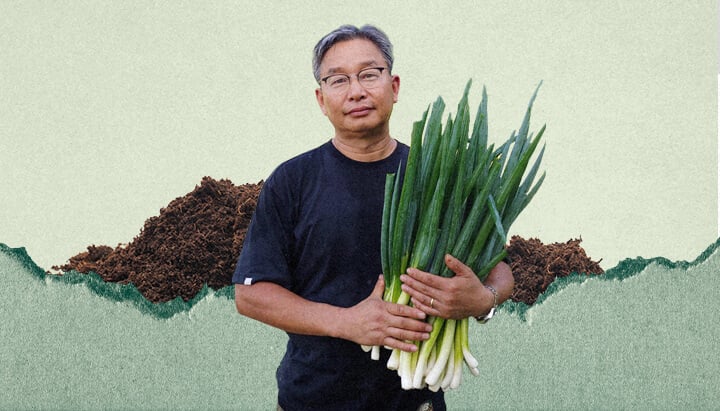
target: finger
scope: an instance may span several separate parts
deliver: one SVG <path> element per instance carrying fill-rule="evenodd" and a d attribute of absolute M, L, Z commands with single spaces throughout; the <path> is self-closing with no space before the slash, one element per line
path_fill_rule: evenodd
<path fill-rule="evenodd" d="M 411 286 L 422 284 L 432 288 L 441 288 L 442 277 L 434 274 L 425 272 L 415 268 L 411 267 L 406 270 L 406 276 L 405 278 L 409 277 L 413 280 Z M 403 278 L 401 275 L 401 280 Z"/>
<path fill-rule="evenodd" d="M 401 278 L 402 283 L 401 289 L 410 296 L 414 307 L 429 315 L 438 315 L 439 312 L 435 309 L 437 303 L 432 301 L 438 299 L 434 296 L 440 295 L 439 291 L 431 288 L 420 282 L 416 281 L 407 275 L 403 275 Z M 431 302 L 433 302 L 433 307 L 430 307 Z"/>
<path fill-rule="evenodd" d="M 371 294 L 371 298 L 372 297 L 383 299 L 384 289 L 384 276 L 380 275 Z"/>
<path fill-rule="evenodd" d="M 401 319 L 408 318 L 423 320 L 426 318 L 426 314 L 420 309 L 403 304 L 389 304 L 388 308 L 388 312 L 393 315 Z"/>
<path fill-rule="evenodd" d="M 426 297 L 428 304 L 431 297 L 437 298 L 443 288 L 442 285 L 442 281 L 447 280 L 439 276 L 428 273 L 426 278 L 426 274 L 416 269 L 409 269 L 408 274 L 404 274 L 400 277 L 402 284 L 400 288 L 412 297 L 421 299 Z"/>
<path fill-rule="evenodd" d="M 430 332 L 413 331 L 402 329 L 395 329 L 391 328 L 388 329 L 389 337 L 397 340 L 406 342 L 409 341 L 424 341 L 430 338 Z"/>
<path fill-rule="evenodd" d="M 448 268 L 452 271 L 459 276 L 463 276 L 474 275 L 472 269 L 450 254 L 445 254 L 445 262 Z"/>
<path fill-rule="evenodd" d="M 388 326 L 385 331 L 386 337 L 390 337 L 402 341 L 421 341 L 426 340 L 429 338 L 432 331 L 432 325 L 424 321 L 408 318 L 396 317 Z"/>
<path fill-rule="evenodd" d="M 429 315 L 434 316 L 441 316 L 440 306 L 443 305 L 438 300 L 431 297 L 427 301 L 423 301 L 422 297 L 420 298 L 412 297 L 411 300 L 414 306 Z M 429 297 L 425 297 L 426 299 Z"/>
<path fill-rule="evenodd" d="M 390 337 L 386 337 L 383 341 L 383 346 L 392 348 L 393 349 L 400 349 L 401 351 L 412 352 L 418 351 L 418 346 L 414 343 L 403 340 L 399 340 L 395 338 Z"/>

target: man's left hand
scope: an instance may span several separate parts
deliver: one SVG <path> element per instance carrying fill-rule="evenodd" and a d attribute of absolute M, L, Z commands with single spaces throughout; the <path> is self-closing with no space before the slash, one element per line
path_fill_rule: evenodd
<path fill-rule="evenodd" d="M 478 278 L 472 269 L 451 255 L 445 255 L 445 262 L 449 269 L 454 272 L 455 276 L 447 278 L 413 268 L 408 268 L 407 273 L 401 276 L 402 290 L 409 294 L 413 305 L 429 315 L 452 319 L 461 319 L 473 316 L 482 315 L 490 310 L 493 305 L 493 295 Z"/>

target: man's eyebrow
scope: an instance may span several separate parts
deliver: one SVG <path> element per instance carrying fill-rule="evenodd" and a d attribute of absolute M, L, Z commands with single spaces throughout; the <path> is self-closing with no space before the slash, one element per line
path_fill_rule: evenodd
<path fill-rule="evenodd" d="M 326 74 L 330 74 L 341 73 L 346 71 L 339 67 L 332 67 L 330 68 L 329 68 Z M 378 64 L 376 60 L 374 59 L 370 59 L 372 60 L 365 61 L 360 63 L 361 66 L 364 67 L 374 66 Z"/>

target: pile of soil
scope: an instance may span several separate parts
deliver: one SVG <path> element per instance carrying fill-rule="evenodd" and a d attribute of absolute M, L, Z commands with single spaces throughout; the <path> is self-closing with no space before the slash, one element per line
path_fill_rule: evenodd
<path fill-rule="evenodd" d="M 605 273 L 599 263 L 590 259 L 580 245 L 581 239 L 571 239 L 564 243 L 554 243 L 546 245 L 536 238 L 525 239 L 519 236 L 513 236 L 506 248 L 515 283 L 511 299 L 517 301 L 532 305 L 556 278 L 565 276 L 575 273 L 588 275 Z"/>
<path fill-rule="evenodd" d="M 215 290 L 231 285 L 232 274 L 252 215 L 255 209 L 262 182 L 237 186 L 228 180 L 216 180 L 205 176 L 199 186 L 185 196 L 177 198 L 161 209 L 159 215 L 148 219 L 140 233 L 128 244 L 115 247 L 90 245 L 87 250 L 69 259 L 67 264 L 51 268 L 65 272 L 73 270 L 83 273 L 95 272 L 107 282 L 132 283 L 151 302 L 166 302 L 179 296 L 186 301 L 192 299 L 206 284 Z M 580 240 L 544 245 L 537 239 L 526 240 L 518 236 L 513 236 L 507 248 L 515 281 L 515 288 L 511 299 L 531 305 L 556 277 L 565 276 L 573 272 L 599 274 L 603 272 L 597 262 L 593 262 L 579 245 Z"/>
<path fill-rule="evenodd" d="M 235 186 L 228 180 L 216 180 L 205 176 L 199 185 L 191 192 L 170 202 L 167 207 L 161 209 L 159 216 L 149 217 L 139 235 L 126 245 L 120 245 L 115 248 L 91 245 L 83 252 L 69 259 L 68 264 L 51 267 L 56 270 L 65 271 L 75 270 L 82 273 L 94 271 L 107 282 L 132 283 L 151 302 L 166 302 L 179 296 L 186 301 L 192 299 L 206 284 L 215 290 L 231 284 L 231 276 L 253 212 L 262 183 Z"/>

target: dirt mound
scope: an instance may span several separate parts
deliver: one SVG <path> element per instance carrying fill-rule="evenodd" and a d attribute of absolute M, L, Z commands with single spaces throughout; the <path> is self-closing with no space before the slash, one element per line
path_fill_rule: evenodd
<path fill-rule="evenodd" d="M 157 216 L 149 218 L 138 236 L 130 244 L 113 247 L 90 245 L 87 250 L 69 259 L 67 264 L 52 269 L 68 272 L 72 270 L 84 273 L 95 272 L 108 282 L 131 283 L 151 302 L 164 302 L 179 297 L 186 301 L 194 297 L 205 284 L 216 290 L 229 285 L 260 190 L 262 183 L 235 186 L 228 180 L 216 180 L 205 176 L 200 184 L 191 192 L 170 202 Z M 507 248 L 516 283 L 512 300 L 532 304 L 554 279 L 574 272 L 599 274 L 603 272 L 597 263 L 589 259 L 579 245 L 580 240 L 544 245 L 537 239 L 526 240 L 514 235 Z"/>
<path fill-rule="evenodd" d="M 151 302 L 164 302 L 179 296 L 186 301 L 194 297 L 205 283 L 215 290 L 231 284 L 232 274 L 262 183 L 235 186 L 228 180 L 215 180 L 207 176 L 193 191 L 172 201 L 155 216 L 146 221 L 140 234 L 125 246 L 121 245 L 113 249 L 107 246 L 88 246 L 87 251 L 70 258 L 68 264 L 52 268 L 63 271 L 74 270 L 85 273 L 94 271 L 106 281 L 133 284 Z"/>
<path fill-rule="evenodd" d="M 536 238 L 525 239 L 514 235 L 507 246 L 508 257 L 515 281 L 515 287 L 511 296 L 512 301 L 521 301 L 531 306 L 537 299 L 557 277 L 564 277 L 574 272 L 587 275 L 604 273 L 598 262 L 591 260 L 580 245 L 581 239 L 572 239 L 564 243 L 554 243 L 546 245 Z"/>

